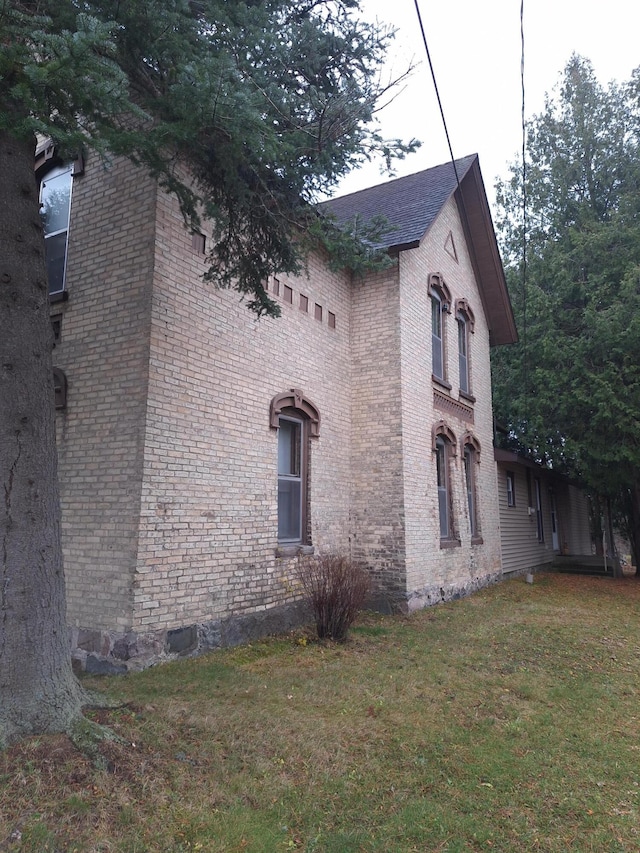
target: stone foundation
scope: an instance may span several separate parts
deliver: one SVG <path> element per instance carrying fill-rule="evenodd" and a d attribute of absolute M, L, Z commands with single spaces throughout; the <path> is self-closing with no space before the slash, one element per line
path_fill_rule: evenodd
<path fill-rule="evenodd" d="M 137 671 L 158 663 L 202 654 L 217 648 L 236 646 L 273 634 L 287 632 L 309 621 L 309 611 L 303 602 L 288 605 L 250 614 L 231 616 L 205 623 L 146 633 L 131 631 L 123 633 L 77 628 L 70 629 L 70 641 L 73 665 L 76 672 L 99 675 L 125 674 L 130 671 Z"/>
<path fill-rule="evenodd" d="M 425 587 L 414 591 L 407 596 L 405 603 L 405 612 L 411 612 L 440 603 L 447 601 L 457 600 L 478 591 L 503 579 L 502 573 L 498 572 L 490 575 L 477 576 L 466 583 L 461 585 Z"/>

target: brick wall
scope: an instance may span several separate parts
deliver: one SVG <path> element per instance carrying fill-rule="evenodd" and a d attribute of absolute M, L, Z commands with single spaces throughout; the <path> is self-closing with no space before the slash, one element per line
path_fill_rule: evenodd
<path fill-rule="evenodd" d="M 68 406 L 56 419 L 62 511 L 62 533 L 70 624 L 126 631 L 132 620 L 131 592 L 136 563 L 146 399 L 149 326 L 154 249 L 155 184 L 131 165 L 117 159 L 106 169 L 95 155 L 88 160 L 84 174 L 74 179 L 66 280 L 68 300 L 51 306 L 51 314 L 61 317 L 61 338 L 54 351 L 54 364 L 65 371 L 68 381 Z"/>
<path fill-rule="evenodd" d="M 277 431 L 269 425 L 269 405 L 273 396 L 297 387 L 317 405 L 322 418 L 319 438 L 310 439 L 310 533 L 315 552 L 343 551 L 369 566 L 382 596 L 408 610 L 476 588 L 500 571 L 496 471 L 493 459 L 488 330 L 455 202 L 450 201 L 419 249 L 403 252 L 390 268 L 359 281 L 330 271 L 321 257 L 311 258 L 307 274 L 279 280 L 280 319 L 256 319 L 234 291 L 220 290 L 200 280 L 206 266 L 185 228 L 176 203 L 131 165 L 117 160 L 109 171 L 93 160 L 74 185 L 68 268 L 68 302 L 52 306 L 52 313 L 62 315 L 62 337 L 54 357 L 69 379 L 69 403 L 57 420 L 63 511 L 63 530 L 70 617 L 75 626 L 112 631 L 156 632 L 261 612 L 295 601 L 294 561 L 277 555 Z M 432 272 L 441 272 L 455 298 L 467 297 L 476 317 L 471 346 L 473 404 L 458 402 L 456 317 L 447 316 L 450 408 L 435 405 L 431 369 L 431 315 L 426 281 Z M 443 417 L 459 439 L 469 429 L 483 448 L 476 474 L 481 545 L 470 543 L 461 448 L 451 464 L 452 498 L 460 547 L 440 549 L 432 426 Z"/>
<path fill-rule="evenodd" d="M 280 279 L 280 293 L 291 287 L 291 305 L 280 297 L 281 319 L 255 318 L 236 294 L 201 282 L 205 258 L 193 252 L 175 202 L 162 194 L 159 199 L 149 383 L 138 570 L 134 604 L 136 629 L 176 626 L 262 610 L 292 600 L 291 561 L 277 558 L 277 431 L 269 426 L 269 406 L 272 396 L 299 387 L 321 412 L 320 437 L 310 439 L 310 484 L 311 538 L 316 552 L 349 550 L 350 431 L 351 373 L 349 357 L 350 314 L 349 287 L 347 276 L 332 274 L 323 263 L 311 260 L 307 276 Z M 307 311 L 300 311 L 301 295 L 307 297 Z M 328 326 L 329 312 L 335 317 L 335 329 Z M 316 319 L 316 304 L 322 309 L 321 319 Z"/>
<path fill-rule="evenodd" d="M 404 500 L 406 519 L 407 583 L 408 608 L 412 609 L 475 588 L 500 572 L 500 556 L 495 463 L 493 459 L 493 439 L 488 330 L 456 203 L 450 199 L 419 248 L 401 254 L 400 281 L 403 458 L 404 462 Z M 432 427 L 443 418 L 456 436 L 456 452 L 449 464 L 454 529 L 460 541 L 460 547 L 441 548 L 435 457 L 432 447 Z M 431 317 L 428 278 L 430 273 L 440 273 L 451 292 L 453 310 L 444 317 L 446 377 L 452 389 L 448 390 L 432 382 Z M 454 305 L 458 298 L 466 298 L 475 316 L 474 332 L 469 335 L 471 390 L 475 403 L 459 395 L 458 340 Z M 481 443 L 480 463 L 475 465 L 478 526 L 483 543 L 471 544 L 461 438 L 470 431 Z M 434 389 L 447 400 L 434 406 Z"/>
<path fill-rule="evenodd" d="M 405 543 L 403 493 L 403 474 L 402 403 L 400 395 L 400 329 L 398 267 L 396 262 L 391 268 L 353 283 L 352 334 L 351 338 L 353 381 L 352 414 L 353 429 L 352 448 L 353 487 L 351 492 L 352 556 L 370 567 L 378 591 L 395 601 L 405 590 Z"/>

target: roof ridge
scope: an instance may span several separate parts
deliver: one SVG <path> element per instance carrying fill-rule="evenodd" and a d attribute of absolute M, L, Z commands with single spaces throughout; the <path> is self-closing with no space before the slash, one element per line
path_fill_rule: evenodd
<path fill-rule="evenodd" d="M 388 187 L 401 181 L 409 180 L 419 175 L 423 175 L 449 166 L 453 163 L 462 164 L 466 161 L 473 161 L 474 158 L 478 158 L 478 154 L 474 153 L 452 160 L 448 160 L 444 162 L 428 168 L 419 170 L 410 174 L 396 177 L 385 180 L 365 188 L 331 198 L 319 203 L 320 206 L 339 200 L 347 198 L 371 191 L 383 187 Z"/>

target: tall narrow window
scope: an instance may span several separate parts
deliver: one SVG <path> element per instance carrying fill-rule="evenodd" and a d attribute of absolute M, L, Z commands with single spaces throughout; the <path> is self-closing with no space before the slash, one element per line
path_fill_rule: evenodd
<path fill-rule="evenodd" d="M 50 295 L 61 293 L 65 290 L 65 280 L 70 210 L 73 164 L 55 167 L 46 174 L 40 185 L 40 207 L 45 239 L 45 253 Z"/>
<path fill-rule="evenodd" d="M 455 529 L 455 521 L 452 509 L 451 461 L 456 455 L 456 436 L 443 419 L 432 428 L 432 448 L 435 458 L 438 501 L 440 548 L 447 548 L 461 545 Z"/>
<path fill-rule="evenodd" d="M 451 294 L 440 273 L 434 273 L 429 276 L 428 291 L 431 307 L 432 355 L 432 376 L 448 388 L 450 388 L 447 382 L 446 325 L 446 315 L 450 312 L 451 300 Z"/>
<path fill-rule="evenodd" d="M 507 506 L 512 507 L 516 506 L 515 495 L 515 475 L 512 471 L 507 471 L 506 474 L 507 500 Z"/>
<path fill-rule="evenodd" d="M 542 511 L 542 507 L 541 488 L 540 479 L 535 478 L 534 482 L 535 486 L 535 504 L 537 527 L 537 537 L 539 542 L 544 542 L 544 533 Z"/>
<path fill-rule="evenodd" d="M 459 377 L 459 387 L 461 394 L 470 396 L 472 392 L 471 369 L 470 336 L 474 331 L 475 323 L 474 314 L 467 299 L 457 299 L 455 305 L 458 334 L 458 355 Z"/>
<path fill-rule="evenodd" d="M 304 422 L 300 419 L 281 415 L 279 420 L 278 441 L 278 539 L 282 542 L 301 542 L 303 537 L 303 508 L 304 490 L 303 485 L 304 455 Z"/>
<path fill-rule="evenodd" d="M 320 433 L 320 411 L 301 389 L 292 388 L 273 397 L 270 404 L 269 425 L 277 431 L 278 513 L 278 542 L 284 545 L 310 545 L 311 528 L 308 510 L 309 474 L 309 458 L 311 441 L 318 438 Z"/>
<path fill-rule="evenodd" d="M 438 495 L 439 515 L 440 539 L 449 539 L 451 527 L 450 523 L 449 490 L 448 458 L 447 449 L 447 444 L 443 438 L 439 437 L 436 440 L 436 466 Z"/>
<path fill-rule="evenodd" d="M 459 377 L 460 390 L 466 394 L 470 393 L 469 371 L 468 350 L 468 325 L 465 316 L 459 313 L 457 320 L 458 330 Z"/>
<path fill-rule="evenodd" d="M 468 512 L 470 531 L 473 538 L 477 533 L 476 506 L 475 490 L 474 453 L 473 448 L 468 445 L 464 449 L 464 465 Z"/>
<path fill-rule="evenodd" d="M 434 376 L 439 379 L 444 379 L 444 352 L 443 329 L 443 309 L 441 297 L 436 293 L 432 293 L 431 298 L 432 322 L 432 371 Z"/>

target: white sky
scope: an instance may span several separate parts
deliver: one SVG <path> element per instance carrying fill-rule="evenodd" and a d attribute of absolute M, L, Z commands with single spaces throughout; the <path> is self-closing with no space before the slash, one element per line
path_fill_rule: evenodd
<path fill-rule="evenodd" d="M 495 178 L 508 176 L 508 166 L 521 152 L 521 74 L 520 0 L 419 0 L 420 10 L 455 158 L 478 152 L 489 201 L 493 204 Z M 636 0 L 524 0 L 525 66 L 525 110 L 527 118 L 543 110 L 545 92 L 552 91 L 573 51 L 591 60 L 600 83 L 629 80 L 632 70 L 640 65 L 640 3 Z M 413 58 L 421 63 L 396 99 L 378 115 L 384 137 L 419 138 L 423 144 L 417 153 L 396 164 L 396 176 L 406 175 L 449 160 L 449 152 L 413 0 L 361 0 L 364 18 L 391 24 L 398 30 L 388 57 L 388 73 L 401 73 Z M 348 176 L 340 185 L 337 196 L 383 182 L 379 164 L 369 164 Z"/>

